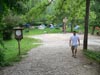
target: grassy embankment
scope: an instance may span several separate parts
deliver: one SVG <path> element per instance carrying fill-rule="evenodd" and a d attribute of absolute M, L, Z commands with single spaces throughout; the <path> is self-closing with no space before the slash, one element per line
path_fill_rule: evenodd
<path fill-rule="evenodd" d="M 12 40 L 6 41 L 4 41 L 4 45 L 6 47 L 3 49 L 4 55 L 4 62 L 6 62 L 2 65 L 6 65 L 4 64 L 8 65 L 12 63 L 12 62 L 19 61 L 21 59 L 18 55 L 19 50 L 18 49 L 18 44 L 17 40 L 13 39 Z M 39 46 L 41 44 L 33 44 L 35 43 L 39 43 L 40 41 L 41 40 L 30 38 L 25 38 L 27 37 L 23 38 L 20 42 L 20 45 L 21 49 L 20 49 L 21 51 L 21 55 L 23 55 L 27 54 L 28 51 L 35 47 Z"/>
<path fill-rule="evenodd" d="M 83 54 L 85 54 L 87 58 L 97 61 L 99 64 L 100 62 L 100 50 L 99 52 L 88 50 L 83 52 L 85 53 Z"/>

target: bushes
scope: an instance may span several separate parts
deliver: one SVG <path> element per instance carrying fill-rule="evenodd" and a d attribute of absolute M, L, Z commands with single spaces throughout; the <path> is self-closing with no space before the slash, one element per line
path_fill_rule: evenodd
<path fill-rule="evenodd" d="M 5 63 L 3 62 L 6 61 L 4 60 L 4 56 L 6 56 L 4 55 L 4 44 L 2 38 L 1 38 L 2 36 L 0 35 L 0 66 L 4 66 Z M 1 33 L 0 33 L 1 34 Z"/>
<path fill-rule="evenodd" d="M 13 28 L 13 27 L 18 26 L 21 24 L 21 26 L 24 22 L 21 16 L 19 14 L 19 16 L 14 14 L 10 11 L 5 15 L 3 16 L 1 25 L 2 25 L 3 36 L 3 40 L 7 40 L 11 39 Z"/>
<path fill-rule="evenodd" d="M 3 66 L 4 64 L 4 51 L 3 48 L 4 50 L 4 45 L 1 37 L 0 38 L 0 65 Z"/>
<path fill-rule="evenodd" d="M 4 66 L 5 62 L 4 64 L 4 50 L 0 48 L 0 65 L 3 66 Z"/>

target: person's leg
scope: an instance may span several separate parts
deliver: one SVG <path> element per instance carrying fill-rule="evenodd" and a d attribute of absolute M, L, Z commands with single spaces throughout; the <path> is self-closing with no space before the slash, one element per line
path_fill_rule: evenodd
<path fill-rule="evenodd" d="M 72 57 L 74 57 L 74 46 L 71 47 L 72 53 Z"/>
<path fill-rule="evenodd" d="M 76 58 L 77 51 L 77 47 L 75 47 L 75 53 L 74 57 Z"/>

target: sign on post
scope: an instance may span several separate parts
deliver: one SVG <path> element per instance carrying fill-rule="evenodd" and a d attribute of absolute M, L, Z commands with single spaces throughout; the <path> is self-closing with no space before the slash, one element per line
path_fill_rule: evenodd
<path fill-rule="evenodd" d="M 20 42 L 22 38 L 23 40 L 23 31 L 22 33 L 23 28 L 19 27 L 17 27 L 15 28 L 14 29 L 15 38 L 18 42 L 18 48 L 19 50 L 18 55 L 22 54 L 21 53 L 20 48 Z"/>

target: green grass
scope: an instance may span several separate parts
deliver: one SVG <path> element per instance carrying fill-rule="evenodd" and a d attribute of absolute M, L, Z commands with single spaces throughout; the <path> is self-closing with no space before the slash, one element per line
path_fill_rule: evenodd
<path fill-rule="evenodd" d="M 5 57 L 5 62 L 8 63 L 14 62 L 15 61 L 19 61 L 20 59 L 18 56 L 18 44 L 17 40 L 13 39 L 14 40 L 5 41 L 4 43 L 5 47 L 4 52 L 5 56 L 4 59 Z M 22 55 L 26 54 L 29 50 L 40 45 L 41 44 L 32 44 L 34 43 L 38 43 L 41 41 L 36 39 L 30 38 L 23 38 L 20 43 L 21 47 L 21 55 Z"/>
<path fill-rule="evenodd" d="M 43 29 L 39 29 L 33 28 L 35 29 L 30 29 L 29 32 L 26 32 L 26 29 L 23 30 L 23 34 L 26 35 L 36 35 L 48 33 L 48 34 L 53 33 L 62 33 L 62 27 L 58 28 L 60 29 L 53 28 L 55 29 L 46 28 L 42 30 Z M 84 27 L 82 26 L 79 28 L 80 29 L 75 31 L 80 32 L 84 33 Z M 71 28 L 70 27 L 66 27 L 66 32 L 71 32 Z M 92 31 L 92 28 L 90 26 L 89 28 L 89 33 L 93 32 Z"/>
<path fill-rule="evenodd" d="M 88 51 L 84 51 L 84 53 L 87 57 L 96 61 L 100 63 L 100 52 L 93 51 L 87 50 Z"/>
<path fill-rule="evenodd" d="M 45 29 L 41 30 L 43 29 L 39 30 L 41 29 L 30 29 L 29 32 L 26 32 L 26 30 L 23 31 L 24 35 L 36 35 L 48 33 L 61 33 L 63 31 L 60 29 L 53 29 L 47 28 Z"/>

